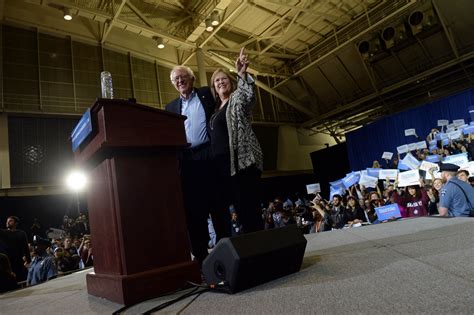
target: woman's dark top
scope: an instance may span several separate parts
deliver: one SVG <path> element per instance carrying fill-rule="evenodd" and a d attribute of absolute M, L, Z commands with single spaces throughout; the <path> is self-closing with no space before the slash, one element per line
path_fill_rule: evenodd
<path fill-rule="evenodd" d="M 212 151 L 214 156 L 230 155 L 229 139 L 228 128 L 226 119 L 226 115 L 227 103 L 212 115 L 209 122 L 208 131 L 209 135 L 211 139 L 211 145 Z"/>
<path fill-rule="evenodd" d="M 348 219 L 348 221 L 353 221 L 356 219 L 358 219 L 364 222 L 367 222 L 367 219 L 364 213 L 364 211 L 360 206 L 356 204 L 357 205 L 353 208 L 349 206 L 346 207 L 346 212 Z"/>

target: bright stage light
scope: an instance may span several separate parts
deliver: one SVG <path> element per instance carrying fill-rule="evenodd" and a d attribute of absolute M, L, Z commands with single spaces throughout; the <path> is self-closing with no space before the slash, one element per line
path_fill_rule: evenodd
<path fill-rule="evenodd" d="M 83 191 L 87 184 L 87 178 L 84 172 L 75 170 L 76 171 L 73 171 L 68 175 L 66 179 L 66 183 L 67 187 L 73 191 L 78 192 Z"/>

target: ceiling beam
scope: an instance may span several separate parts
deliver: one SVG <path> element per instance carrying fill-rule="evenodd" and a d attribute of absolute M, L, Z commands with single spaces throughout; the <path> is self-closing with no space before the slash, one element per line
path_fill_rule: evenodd
<path fill-rule="evenodd" d="M 192 49 L 197 48 L 195 44 L 187 41 L 175 36 L 171 35 L 164 31 L 151 27 L 146 26 L 138 23 L 127 20 L 121 19 L 119 16 L 114 23 L 115 27 L 120 28 L 124 30 L 130 29 L 139 30 L 137 34 L 143 36 L 151 38 L 154 36 L 159 36 L 166 40 L 172 45 L 179 47 L 183 47 L 187 49 Z M 70 2 L 63 0 L 48 0 L 48 3 L 70 8 L 76 10 L 78 15 L 87 18 L 97 21 L 101 22 L 111 20 L 114 16 L 102 12 L 97 10 L 89 9 L 82 7 Z"/>
<path fill-rule="evenodd" d="M 342 48 L 350 44 L 355 42 L 368 33 L 373 31 L 373 30 L 378 28 L 382 25 L 388 20 L 393 18 L 404 12 L 411 7 L 416 4 L 416 1 L 410 1 L 410 2 L 391 13 L 391 14 L 380 20 L 374 24 L 372 24 L 367 28 L 353 37 L 341 43 L 341 41 L 335 48 L 330 50 L 319 57 L 315 60 L 309 63 L 295 72 L 291 77 L 278 83 L 276 87 L 280 86 L 285 83 L 291 78 L 295 77 L 317 64 L 328 57 L 333 55 Z"/>
<path fill-rule="evenodd" d="M 322 121 L 328 118 L 339 114 L 340 113 L 356 107 L 363 103 L 380 96 L 385 94 L 396 90 L 404 86 L 412 83 L 437 73 L 450 67 L 461 64 L 460 63 L 474 58 L 474 52 L 470 52 L 459 57 L 458 59 L 454 59 L 413 76 L 365 96 L 358 99 L 346 105 L 342 105 L 331 111 L 321 115 L 317 117 L 302 124 L 303 127 L 309 127 Z"/>
<path fill-rule="evenodd" d="M 101 40 L 101 44 L 104 44 L 109 34 L 117 20 L 123 9 L 128 0 L 122 0 L 122 1 L 118 8 L 113 17 L 110 21 L 107 22 L 108 26 L 104 33 Z"/>
<path fill-rule="evenodd" d="M 267 85 L 256 79 L 255 80 L 255 84 L 259 87 L 264 90 L 283 101 L 293 107 L 299 111 L 308 115 L 314 117 L 316 114 L 307 108 L 305 105 L 294 100 L 271 88 Z M 236 66 L 231 63 L 232 62 L 217 57 L 213 55 L 208 55 L 209 58 L 227 68 L 228 69 L 232 69 Z M 255 70 L 248 69 L 249 73 L 256 75 Z"/>
<path fill-rule="evenodd" d="M 293 59 L 299 56 L 293 54 L 277 53 L 268 53 L 268 52 L 263 54 L 264 57 L 278 58 L 285 59 Z M 209 51 L 224 52 L 240 53 L 240 48 L 233 48 L 213 47 L 209 47 L 209 46 L 205 48 Z M 260 53 L 259 51 L 251 50 L 246 49 L 245 52 L 249 55 L 259 55 Z M 246 45 L 242 45 L 243 48 Z"/>
<path fill-rule="evenodd" d="M 151 22 L 143 15 L 143 13 L 130 2 L 127 2 L 127 6 L 144 22 L 148 27 L 153 28 L 153 26 Z"/>

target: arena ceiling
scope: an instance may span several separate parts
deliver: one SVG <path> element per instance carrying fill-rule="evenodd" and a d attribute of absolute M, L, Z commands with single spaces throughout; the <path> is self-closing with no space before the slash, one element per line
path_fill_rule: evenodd
<path fill-rule="evenodd" d="M 257 85 L 278 100 L 287 104 L 295 113 L 293 121 L 279 121 L 277 111 L 270 121 L 280 123 L 293 123 L 317 133 L 327 133 L 340 140 L 345 133 L 385 116 L 474 86 L 473 78 L 474 20 L 474 0 L 439 0 L 427 1 L 393 0 L 236 0 L 194 0 L 0 0 L 3 23 L 17 24 L 48 32 L 64 34 L 74 38 L 126 51 L 155 60 L 165 66 L 185 64 L 197 69 L 197 61 L 202 55 L 207 71 L 220 67 L 233 68 L 233 60 L 241 47 L 245 46 L 251 59 L 251 72 L 257 76 Z M 206 31 L 206 19 L 211 19 L 217 12 L 220 22 L 212 31 Z M 70 10 L 72 21 L 63 20 L 64 9 Z M 164 41 L 165 49 L 157 49 L 156 42 L 159 37 Z M 264 123 L 268 120 L 263 116 L 257 123 Z"/>

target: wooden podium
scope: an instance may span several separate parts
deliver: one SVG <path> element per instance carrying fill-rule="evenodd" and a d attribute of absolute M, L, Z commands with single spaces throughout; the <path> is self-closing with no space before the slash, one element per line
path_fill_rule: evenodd
<path fill-rule="evenodd" d="M 183 122 L 184 116 L 121 100 L 98 99 L 90 109 L 90 120 L 92 124 L 92 132 L 74 153 L 76 163 L 89 171 L 89 184 L 87 196 L 91 232 L 93 239 L 94 272 L 87 274 L 87 293 L 122 304 L 130 305 L 182 287 L 188 281 L 200 282 L 201 277 L 197 263 L 191 261 L 178 167 L 177 152 L 187 146 Z"/>

